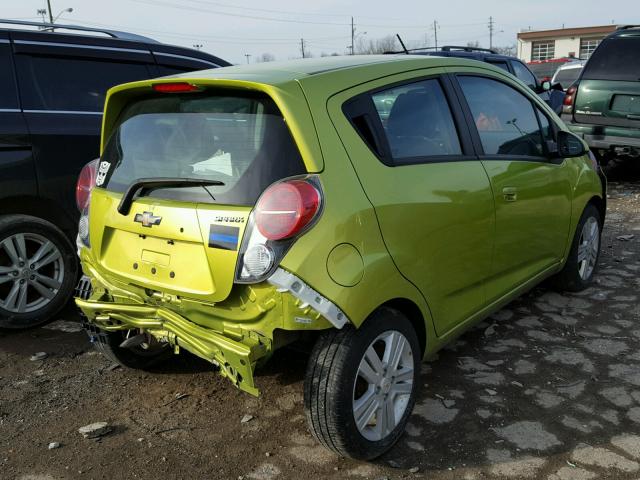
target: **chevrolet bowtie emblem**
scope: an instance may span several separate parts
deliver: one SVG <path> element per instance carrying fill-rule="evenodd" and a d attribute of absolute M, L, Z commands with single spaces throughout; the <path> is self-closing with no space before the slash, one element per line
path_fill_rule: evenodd
<path fill-rule="evenodd" d="M 154 216 L 152 212 L 146 212 L 140 213 L 135 214 L 134 222 L 141 223 L 143 227 L 150 227 L 154 225 L 158 225 L 161 223 L 162 217 L 158 216 Z"/>

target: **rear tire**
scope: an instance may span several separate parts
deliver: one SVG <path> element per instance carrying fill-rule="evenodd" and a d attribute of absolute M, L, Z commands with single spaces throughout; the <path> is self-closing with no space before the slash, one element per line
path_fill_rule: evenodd
<path fill-rule="evenodd" d="M 576 292 L 586 289 L 591 283 L 597 268 L 600 250 L 602 226 L 602 221 L 598 209 L 590 203 L 585 209 L 578 223 L 568 258 L 562 270 L 553 279 L 554 285 L 559 289 L 567 291 Z"/>
<path fill-rule="evenodd" d="M 322 333 L 314 347 L 309 361 L 305 378 L 304 393 L 305 412 L 311 432 L 322 445 L 340 455 L 358 459 L 368 460 L 378 457 L 390 449 L 401 437 L 415 403 L 421 358 L 421 352 L 416 332 L 407 318 L 398 311 L 388 308 L 381 308 L 372 315 L 359 330 L 347 327 L 340 330 L 333 329 Z"/>
<path fill-rule="evenodd" d="M 147 348 L 140 346 L 125 348 L 119 346 L 127 337 L 128 332 L 132 335 L 138 334 L 137 331 L 125 331 L 109 332 L 92 327 L 90 327 L 89 336 L 96 349 L 111 361 L 124 367 L 134 369 L 145 370 L 163 362 L 173 355 L 173 352 L 169 345 L 161 345 L 150 336 Z"/>
<path fill-rule="evenodd" d="M 62 309 L 71 297 L 78 273 L 78 261 L 75 248 L 65 234 L 53 224 L 40 218 L 24 215 L 7 215 L 0 218 L 0 329 L 15 330 L 29 328 L 44 324 Z"/>

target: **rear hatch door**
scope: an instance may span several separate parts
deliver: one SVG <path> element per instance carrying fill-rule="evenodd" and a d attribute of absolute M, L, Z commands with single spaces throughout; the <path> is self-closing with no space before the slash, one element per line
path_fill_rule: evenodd
<path fill-rule="evenodd" d="M 272 183 L 283 178 L 305 173 L 304 164 L 284 120 L 274 102 L 266 95 L 235 91 L 217 91 L 147 95 L 132 101 L 124 109 L 104 148 L 98 182 L 102 186 L 93 191 L 90 210 L 91 248 L 101 268 L 122 281 L 171 294 L 219 303 L 229 295 L 234 282 L 238 252 L 250 213 L 262 191 Z M 117 207 L 129 185 L 140 178 L 173 178 L 217 181 L 223 185 L 161 188 L 149 191 L 141 190 L 127 211 L 120 213 Z"/>
<path fill-rule="evenodd" d="M 574 112 L 576 122 L 621 127 L 640 128 L 640 36 L 634 35 L 622 36 L 605 39 L 598 47 L 586 65 L 580 81 Z"/>

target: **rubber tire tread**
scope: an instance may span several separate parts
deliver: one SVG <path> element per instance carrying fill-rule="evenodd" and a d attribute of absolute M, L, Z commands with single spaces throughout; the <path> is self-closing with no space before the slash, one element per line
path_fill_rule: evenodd
<path fill-rule="evenodd" d="M 577 225 L 572 243 L 570 252 L 563 268 L 552 280 L 554 287 L 562 291 L 577 292 L 581 291 L 590 286 L 597 269 L 602 243 L 602 220 L 598 210 L 593 204 L 588 204 L 585 208 Z M 598 257 L 593 271 L 590 278 L 586 281 L 581 278 L 578 272 L 578 248 L 582 229 L 587 219 L 592 216 L 598 221 L 600 238 Z"/>
<path fill-rule="evenodd" d="M 37 233 L 54 242 L 60 251 L 63 257 L 65 272 L 62 284 L 57 295 L 44 307 L 34 312 L 24 314 L 14 313 L 0 309 L 0 330 L 13 331 L 37 327 L 53 320 L 55 315 L 65 306 L 72 296 L 78 276 L 79 264 L 74 246 L 62 230 L 55 225 L 41 218 L 21 214 L 19 215 L 8 215 L 0 217 L 0 234 L 7 232 L 13 234 L 24 231 L 24 233 Z"/>
<path fill-rule="evenodd" d="M 313 436 L 326 448 L 342 456 L 366 460 L 378 457 L 392 447 L 401 436 L 415 401 L 419 377 L 421 353 L 416 333 L 408 319 L 398 311 L 384 307 L 375 312 L 359 330 L 349 326 L 339 330 L 333 329 L 323 332 L 318 338 L 310 356 L 304 383 L 304 406 L 309 428 Z M 378 442 L 369 441 L 362 436 L 353 423 L 352 403 L 353 399 L 353 383 L 359 364 L 354 365 L 353 358 L 354 354 L 360 355 L 379 334 L 388 329 L 398 329 L 406 336 L 412 347 L 414 358 L 414 390 L 402 420 L 388 437 Z"/>

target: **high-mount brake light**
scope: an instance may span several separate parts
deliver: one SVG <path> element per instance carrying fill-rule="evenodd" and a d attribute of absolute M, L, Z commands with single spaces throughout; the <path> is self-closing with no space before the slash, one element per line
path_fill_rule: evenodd
<path fill-rule="evenodd" d="M 157 83 L 152 85 L 153 90 L 157 92 L 164 93 L 178 93 L 197 92 L 201 91 L 201 87 L 185 82 L 173 82 L 171 83 Z"/>
<path fill-rule="evenodd" d="M 303 180 L 291 180 L 275 184 L 265 191 L 256 206 L 255 213 L 256 226 L 262 235 L 270 240 L 280 240 L 293 237 L 299 233 L 314 217 L 319 209 L 321 201 L 320 193 L 310 182 Z"/>
<path fill-rule="evenodd" d="M 91 190 L 96 186 L 96 177 L 98 162 L 98 158 L 86 164 L 82 169 L 77 180 L 75 196 L 76 196 L 76 203 L 78 208 L 82 213 L 89 205 Z"/>

